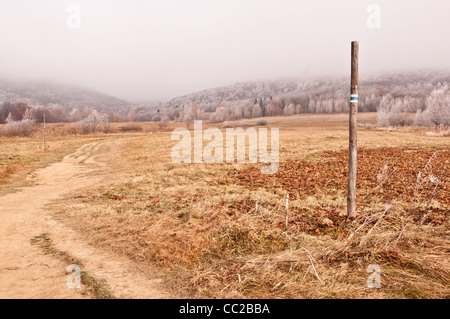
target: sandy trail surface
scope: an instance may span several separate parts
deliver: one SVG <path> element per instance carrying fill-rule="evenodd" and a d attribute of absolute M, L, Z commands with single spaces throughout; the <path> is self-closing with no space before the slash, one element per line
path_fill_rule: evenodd
<path fill-rule="evenodd" d="M 74 153 L 65 157 L 62 161 L 36 171 L 33 175 L 33 186 L 23 188 L 16 192 L 0 197 L 0 298 L 89 298 L 89 295 L 83 294 L 83 283 L 81 289 L 69 288 L 67 282 L 70 275 L 67 271 L 68 263 L 58 255 L 46 253 L 43 248 L 32 243 L 33 239 L 44 234 L 49 237 L 57 250 L 69 255 L 82 263 L 82 270 L 103 283 L 116 298 L 169 298 L 162 286 L 161 281 L 151 269 L 141 269 L 125 257 L 99 249 L 90 245 L 76 232 L 52 217 L 52 204 L 63 200 L 63 197 L 84 187 L 92 186 L 99 182 L 100 177 L 92 171 L 107 168 L 95 159 L 99 152 L 109 149 L 108 142 L 95 142 L 81 147 Z"/>

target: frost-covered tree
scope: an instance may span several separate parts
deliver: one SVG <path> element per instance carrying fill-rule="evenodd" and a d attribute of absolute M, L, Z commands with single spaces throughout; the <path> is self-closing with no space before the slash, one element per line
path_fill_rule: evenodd
<path fill-rule="evenodd" d="M 68 117 L 70 121 L 71 122 L 75 123 L 81 120 L 82 119 L 82 115 L 79 109 L 78 108 L 74 108 L 69 112 Z"/>
<path fill-rule="evenodd" d="M 262 116 L 262 111 L 261 106 L 257 103 L 252 106 L 252 116 L 253 118 L 257 118 Z"/>
<path fill-rule="evenodd" d="M 438 127 L 439 126 L 450 126 L 450 91 L 447 84 L 446 84 L 432 91 L 430 95 L 427 98 L 425 103 L 426 107 L 425 111 L 416 115 L 416 121 L 421 123 L 422 125 Z"/>
<path fill-rule="evenodd" d="M 20 102 L 14 103 L 9 102 L 5 102 L 0 105 L 0 124 L 4 124 L 6 123 L 6 119 L 10 114 L 13 121 L 21 121 L 25 113 L 30 107 L 25 103 Z"/>
<path fill-rule="evenodd" d="M 379 107 L 377 109 L 378 121 L 378 125 L 383 126 L 388 126 L 390 125 L 389 118 L 389 113 L 390 113 L 394 98 L 390 95 L 386 95 L 381 99 Z"/>
<path fill-rule="evenodd" d="M 227 120 L 228 118 L 228 113 L 225 107 L 220 107 L 216 109 L 216 110 L 211 116 L 210 121 L 213 123 L 221 123 Z"/>
<path fill-rule="evenodd" d="M 88 116 L 81 120 L 76 123 L 81 129 L 84 135 L 85 134 L 91 134 L 97 132 L 102 126 L 104 131 L 108 131 L 109 129 L 109 121 L 108 117 L 106 113 L 99 113 L 96 109 L 92 110 Z"/>
<path fill-rule="evenodd" d="M 424 126 L 428 126 L 425 120 L 421 110 L 418 110 L 416 113 L 414 120 L 415 127 L 416 126 L 422 127 Z"/>
<path fill-rule="evenodd" d="M 265 113 L 266 116 L 276 116 L 281 115 L 283 114 L 283 110 L 280 107 L 277 102 L 273 100 L 269 100 L 266 106 Z"/>
<path fill-rule="evenodd" d="M 410 107 L 407 99 L 399 98 L 394 99 L 391 95 L 387 95 L 382 98 L 378 110 L 378 124 L 381 126 L 405 126 L 410 125 L 414 122 L 410 114 Z"/>
<path fill-rule="evenodd" d="M 158 123 L 158 125 L 160 129 L 164 129 L 167 128 L 168 124 L 169 124 L 170 118 L 168 116 L 164 115 Z"/>
<path fill-rule="evenodd" d="M 244 110 L 243 105 L 239 103 L 235 103 L 234 105 L 233 103 L 231 114 L 231 118 L 235 119 L 239 119 L 244 118 Z"/>
<path fill-rule="evenodd" d="M 295 105 L 291 103 L 291 104 L 284 108 L 286 109 L 283 110 L 283 114 L 288 116 L 296 114 L 296 109 Z"/>
<path fill-rule="evenodd" d="M 33 117 L 33 113 L 31 109 L 27 109 L 22 119 L 18 121 L 14 120 L 14 117 L 11 112 L 6 119 L 6 124 L 2 130 L 1 133 L 6 136 L 20 136 L 24 137 L 26 136 L 30 136 L 34 129 L 36 122 Z"/>
<path fill-rule="evenodd" d="M 31 121 L 36 122 L 35 111 L 35 109 L 33 108 L 28 108 L 25 112 L 23 116 L 22 120 L 27 120 Z"/>
<path fill-rule="evenodd" d="M 162 119 L 160 115 L 158 114 L 154 115 L 152 118 L 152 122 L 160 122 Z"/>
<path fill-rule="evenodd" d="M 184 122 L 188 125 L 199 119 L 199 107 L 197 103 L 190 103 L 185 109 L 183 114 L 183 118 L 181 120 Z"/>

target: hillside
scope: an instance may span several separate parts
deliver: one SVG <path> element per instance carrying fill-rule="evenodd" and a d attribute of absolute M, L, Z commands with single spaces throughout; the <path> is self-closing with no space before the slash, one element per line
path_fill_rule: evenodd
<path fill-rule="evenodd" d="M 100 111 L 105 110 L 121 113 L 129 106 L 128 102 L 93 90 L 69 85 L 56 84 L 42 81 L 37 82 L 25 81 L 15 81 L 0 79 L 0 103 L 7 102 L 22 102 L 32 106 L 40 106 L 57 105 L 71 109 L 77 108 L 82 109 L 86 107 L 92 107 Z"/>
<path fill-rule="evenodd" d="M 92 110 L 107 111 L 110 121 L 160 121 L 164 119 L 187 123 L 197 119 L 217 123 L 225 121 L 268 116 L 291 115 L 306 113 L 339 113 L 348 112 L 349 78 L 342 78 L 312 79 L 286 79 L 266 81 L 252 81 L 236 83 L 232 85 L 204 90 L 181 96 L 159 104 L 149 104 L 133 105 L 123 100 L 85 88 L 44 82 L 32 82 L 0 80 L 0 105 L 5 102 L 22 102 L 37 109 L 45 107 L 55 121 L 66 122 L 77 121 L 89 115 Z M 425 110 L 427 98 L 442 85 L 450 83 L 450 72 L 425 71 L 382 74 L 371 76 L 362 76 L 360 80 L 360 97 L 359 110 L 365 112 L 375 112 L 381 108 L 388 114 L 394 106 L 403 113 L 414 113 Z M 10 111 L 8 107 L 4 109 L 3 123 Z"/>
<path fill-rule="evenodd" d="M 243 82 L 224 87 L 214 88 L 174 98 L 164 103 L 159 104 L 158 108 L 171 118 L 186 122 L 196 118 L 220 122 L 229 119 L 249 118 L 263 116 L 290 115 L 302 113 L 331 113 L 348 111 L 349 79 L 345 78 L 332 78 L 330 79 L 311 79 L 307 80 L 289 79 L 275 81 Z M 410 107 L 410 112 L 424 110 L 426 97 L 441 84 L 450 83 L 450 72 L 423 71 L 425 72 L 410 72 L 382 74 L 368 77 L 360 77 L 360 97 L 359 110 L 367 112 L 376 112 L 383 97 L 388 96 L 395 99 L 402 98 Z"/>

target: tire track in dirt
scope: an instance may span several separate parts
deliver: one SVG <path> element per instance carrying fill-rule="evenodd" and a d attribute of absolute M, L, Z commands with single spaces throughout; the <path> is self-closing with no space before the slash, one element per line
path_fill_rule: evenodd
<path fill-rule="evenodd" d="M 0 197 L 0 298 L 86 298 L 79 289 L 68 289 L 67 280 L 70 274 L 66 274 L 67 262 L 51 254 L 46 254 L 39 246 L 30 244 L 32 239 L 43 234 L 48 234 L 56 248 L 81 261 L 83 265 L 82 269 L 100 281 L 104 281 L 114 296 L 120 298 L 168 298 L 161 286 L 161 281 L 153 270 L 139 270 L 133 262 L 126 258 L 112 253 L 103 251 L 86 243 L 77 233 L 52 217 L 51 204 L 62 200 L 63 196 L 83 187 L 87 187 L 100 182 L 101 176 L 89 174 L 94 169 L 105 168 L 90 155 L 112 142 L 95 142 L 81 147 L 74 153 L 65 157 L 61 162 L 53 164 L 34 173 L 34 185 L 24 188 L 17 192 Z"/>

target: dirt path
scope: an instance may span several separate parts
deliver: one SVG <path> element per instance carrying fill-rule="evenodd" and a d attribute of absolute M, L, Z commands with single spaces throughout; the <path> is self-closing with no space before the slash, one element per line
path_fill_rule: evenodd
<path fill-rule="evenodd" d="M 58 251 L 63 252 L 82 262 L 82 270 L 99 280 L 104 281 L 114 296 L 120 298 L 165 298 L 169 296 L 162 289 L 160 279 L 149 277 L 152 271 L 147 270 L 138 270 L 135 264 L 126 258 L 93 247 L 84 242 L 76 232 L 52 218 L 51 203 L 76 190 L 97 183 L 99 178 L 89 172 L 102 167 L 91 154 L 99 151 L 101 147 L 108 146 L 108 142 L 98 142 L 85 145 L 72 154 L 65 157 L 62 161 L 35 172 L 33 178 L 34 186 L 24 188 L 17 192 L 0 197 L 0 298 L 88 298 L 80 293 L 84 289 L 71 289 L 66 285 L 70 274 L 65 272 L 69 264 L 57 255 L 45 253 L 41 246 L 32 244 L 32 239 L 46 233 Z"/>

